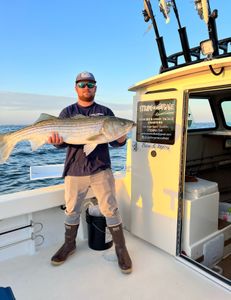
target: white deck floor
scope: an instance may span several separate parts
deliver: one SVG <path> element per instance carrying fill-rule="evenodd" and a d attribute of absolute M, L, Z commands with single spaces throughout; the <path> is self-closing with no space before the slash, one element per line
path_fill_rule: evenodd
<path fill-rule="evenodd" d="M 95 251 L 88 248 L 87 241 L 78 241 L 78 251 L 72 256 L 63 265 L 54 267 L 50 263 L 50 258 L 60 245 L 41 250 L 38 254 L 31 256 L 20 257 L 5 261 L 0 263 L 0 286 L 10 286 L 17 300 L 70 300 L 74 299 L 85 300 L 151 300 L 155 299 L 202 300 L 209 299 L 230 300 L 231 293 L 227 290 L 213 282 L 167 254 L 147 243 L 133 236 L 126 232 L 126 240 L 134 263 L 133 273 L 129 275 L 125 275 L 121 273 L 114 258 L 114 248 L 104 251 Z"/>

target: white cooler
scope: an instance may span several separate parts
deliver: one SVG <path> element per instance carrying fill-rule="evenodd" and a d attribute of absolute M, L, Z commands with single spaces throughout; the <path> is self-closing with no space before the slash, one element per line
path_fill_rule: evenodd
<path fill-rule="evenodd" d="M 182 249 L 187 253 L 185 254 L 190 255 L 191 251 L 191 245 L 197 242 L 211 234 L 217 231 L 218 227 L 219 198 L 218 185 L 216 182 L 212 182 L 204 179 L 197 178 L 198 182 L 185 182 L 184 199 L 184 206 L 183 223 L 182 234 L 183 232 Z"/>

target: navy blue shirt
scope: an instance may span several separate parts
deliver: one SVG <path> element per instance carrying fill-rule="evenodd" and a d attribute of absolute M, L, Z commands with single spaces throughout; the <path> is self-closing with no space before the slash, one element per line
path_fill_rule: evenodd
<path fill-rule="evenodd" d="M 87 157 L 83 151 L 83 145 L 73 145 L 64 143 L 56 147 L 60 148 L 67 147 L 66 157 L 64 169 L 63 176 L 84 176 L 93 174 L 111 167 L 111 162 L 109 152 L 108 144 L 99 144 Z M 67 118 L 72 117 L 79 114 L 87 116 L 114 116 L 113 112 L 108 108 L 102 105 L 98 104 L 94 102 L 91 106 L 85 107 L 80 106 L 77 102 L 67 107 L 62 110 L 59 116 L 61 118 Z M 111 146 L 116 147 L 123 146 L 126 142 L 120 144 L 116 140 L 110 143 Z"/>

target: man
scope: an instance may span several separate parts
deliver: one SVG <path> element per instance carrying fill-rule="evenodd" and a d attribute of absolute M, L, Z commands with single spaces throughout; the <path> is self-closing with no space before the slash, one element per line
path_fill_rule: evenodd
<path fill-rule="evenodd" d="M 65 201 L 66 205 L 65 234 L 65 241 L 63 245 L 54 255 L 51 259 L 51 263 L 55 265 L 61 265 L 76 249 L 76 238 L 80 220 L 81 209 L 82 203 L 90 187 L 92 188 L 94 194 L 97 199 L 101 213 L 105 216 L 108 227 L 111 233 L 115 247 L 119 267 L 123 273 L 131 273 L 132 269 L 132 263 L 126 247 L 123 233 L 121 220 L 115 196 L 115 184 L 113 175 L 111 169 L 111 165 L 109 153 L 108 144 L 100 144 L 87 157 L 83 151 L 83 145 L 72 145 L 64 143 L 62 137 L 54 132 L 47 142 L 54 145 L 58 148 L 67 147 L 67 151 L 64 169 Z M 83 72 L 77 75 L 75 89 L 78 96 L 77 102 L 63 109 L 60 114 L 60 118 L 69 118 L 79 114 L 90 116 L 106 116 L 104 115 L 114 116 L 113 112 L 107 107 L 97 104 L 94 100 L 96 92 L 96 81 L 94 75 L 88 72 Z M 114 147 L 123 146 L 126 142 L 126 135 L 109 144 Z"/>

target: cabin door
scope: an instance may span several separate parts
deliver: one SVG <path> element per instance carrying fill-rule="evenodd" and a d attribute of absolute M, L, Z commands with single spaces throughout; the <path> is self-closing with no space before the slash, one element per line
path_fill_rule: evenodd
<path fill-rule="evenodd" d="M 134 113 L 134 119 L 137 123 L 136 132 L 133 133 L 132 143 L 132 151 L 131 214 L 131 232 L 139 237 L 168 252 L 174 255 L 176 254 L 178 213 L 180 195 L 182 195 L 181 184 L 183 173 L 181 170 L 182 158 L 182 143 L 183 136 L 182 132 L 183 106 L 182 96 L 179 92 L 175 91 L 158 94 L 135 96 Z"/>

